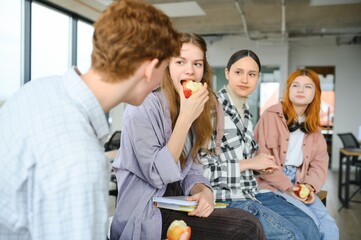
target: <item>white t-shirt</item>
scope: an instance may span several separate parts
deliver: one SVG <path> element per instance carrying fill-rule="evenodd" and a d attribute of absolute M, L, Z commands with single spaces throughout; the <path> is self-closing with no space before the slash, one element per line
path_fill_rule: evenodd
<path fill-rule="evenodd" d="M 287 150 L 285 165 L 290 165 L 298 167 L 303 163 L 303 154 L 302 145 L 305 134 L 306 133 L 302 132 L 299 128 L 295 131 L 290 133 L 290 135 L 288 147 L 288 152 Z M 302 115 L 299 119 L 300 123 L 304 120 L 304 116 Z"/>

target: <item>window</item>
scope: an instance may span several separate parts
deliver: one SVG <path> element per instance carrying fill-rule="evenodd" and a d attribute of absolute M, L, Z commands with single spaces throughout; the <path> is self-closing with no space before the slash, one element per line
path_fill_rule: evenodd
<path fill-rule="evenodd" d="M 92 40 L 93 28 L 91 24 L 92 20 L 86 18 L 73 12 L 65 10 L 55 4 L 46 1 L 26 0 L 14 0 L 10 1 L 2 1 L 0 9 L 0 85 L 0 106 L 25 83 L 31 80 L 51 75 L 61 75 L 65 73 L 73 63 L 77 63 L 81 71 L 84 72 L 88 70 L 91 62 Z M 76 36 L 71 36 L 73 32 Z"/>
<path fill-rule="evenodd" d="M 71 18 L 66 15 L 36 3 L 32 3 L 32 32 L 31 39 L 32 37 L 31 46 L 31 79 L 57 74 L 60 75 L 65 73 L 71 65 L 71 52 L 70 54 L 71 44 L 70 32 L 71 24 Z"/>
<path fill-rule="evenodd" d="M 22 84 L 22 72 L 21 53 L 22 46 L 21 37 L 22 5 L 23 1 L 19 0 L 13 0 L 1 3 L 0 14 L 0 44 L 1 48 L 0 53 L 0 107 L 4 101 L 10 97 L 13 93 L 19 89 Z"/>
<path fill-rule="evenodd" d="M 89 24 L 82 21 L 78 21 L 78 28 L 77 49 L 77 66 L 82 73 L 86 72 L 90 67 L 91 65 L 92 42 L 93 31 L 93 26 Z"/>
<path fill-rule="evenodd" d="M 321 95 L 321 105 L 320 122 L 322 126 L 330 127 L 333 126 L 334 112 L 335 99 L 334 82 L 334 75 L 332 74 L 327 74 L 326 76 L 320 75 L 321 87 L 322 92 Z"/>
<path fill-rule="evenodd" d="M 262 69 L 260 82 L 260 103 L 259 116 L 261 116 L 265 109 L 279 102 L 280 96 L 279 92 L 280 86 L 280 72 L 279 67 L 271 67 L 263 66 Z"/>
<path fill-rule="evenodd" d="M 328 130 L 331 130 L 333 127 L 334 112 L 335 100 L 335 66 L 307 66 L 304 68 L 310 69 L 316 72 L 320 78 L 321 88 L 321 104 L 320 121 L 321 125 Z"/>

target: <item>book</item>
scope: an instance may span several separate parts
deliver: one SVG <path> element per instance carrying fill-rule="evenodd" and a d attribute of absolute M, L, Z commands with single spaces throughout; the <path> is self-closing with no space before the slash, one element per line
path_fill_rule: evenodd
<path fill-rule="evenodd" d="M 153 197 L 153 201 L 155 206 L 159 208 L 161 208 L 173 210 L 177 211 L 190 212 L 196 209 L 199 202 L 195 201 L 189 201 L 185 200 L 187 196 L 169 196 L 167 197 Z M 224 203 L 219 203 L 215 202 L 214 208 L 225 208 L 229 205 Z"/>

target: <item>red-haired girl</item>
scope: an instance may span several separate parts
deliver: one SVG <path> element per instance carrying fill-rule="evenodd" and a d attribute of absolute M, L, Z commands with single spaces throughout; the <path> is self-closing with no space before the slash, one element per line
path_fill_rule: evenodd
<path fill-rule="evenodd" d="M 263 174 L 258 180 L 259 188 L 273 191 L 282 196 L 305 212 L 314 220 L 320 231 L 322 239 L 339 239 L 339 233 L 338 228 L 334 220 L 329 214 L 326 208 L 315 193 L 319 192 L 324 184 L 326 179 L 329 159 L 325 140 L 320 130 L 320 125 L 319 118 L 321 95 L 320 81 L 318 75 L 314 71 L 306 69 L 299 69 L 289 75 L 286 85 L 283 101 L 270 107 L 264 112 L 255 128 L 255 138 L 259 145 L 259 152 L 264 153 L 272 154 L 277 164 L 282 169 L 271 174 Z M 303 183 L 310 191 L 309 197 L 301 198 L 293 191 L 298 190 L 297 183 Z"/>

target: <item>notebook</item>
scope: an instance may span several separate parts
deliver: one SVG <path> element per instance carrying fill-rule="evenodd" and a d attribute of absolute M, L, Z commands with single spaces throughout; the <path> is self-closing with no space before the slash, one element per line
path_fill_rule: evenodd
<path fill-rule="evenodd" d="M 196 201 L 189 201 L 185 200 L 187 196 L 170 196 L 166 197 L 153 197 L 153 201 L 155 206 L 159 208 L 169 209 L 177 211 L 191 212 L 197 208 L 198 202 Z M 222 203 L 217 203 L 216 201 L 214 208 L 225 208 L 229 205 L 228 204 Z"/>

